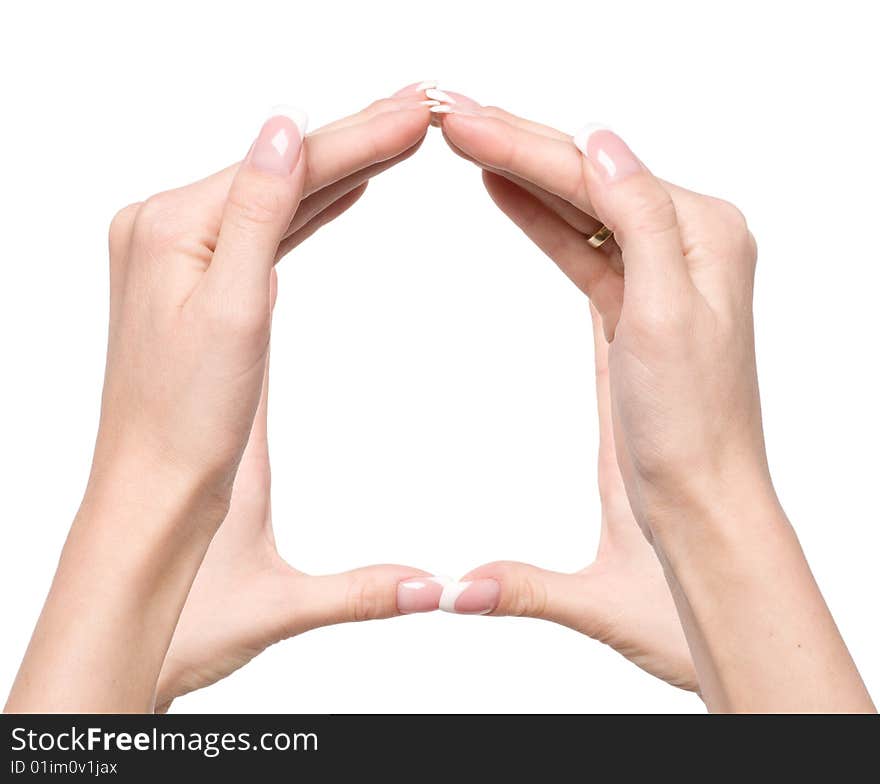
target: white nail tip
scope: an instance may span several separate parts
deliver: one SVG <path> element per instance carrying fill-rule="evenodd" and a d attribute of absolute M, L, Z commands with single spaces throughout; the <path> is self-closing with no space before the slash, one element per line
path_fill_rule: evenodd
<path fill-rule="evenodd" d="M 435 100 L 426 100 L 419 102 L 419 105 L 430 107 L 433 107 L 441 105 L 439 101 Z"/>
<path fill-rule="evenodd" d="M 294 106 L 284 104 L 273 106 L 270 110 L 269 117 L 280 116 L 285 116 L 293 122 L 298 128 L 301 138 L 305 137 L 308 127 L 308 114 L 303 110 Z"/>
<path fill-rule="evenodd" d="M 575 133 L 572 138 L 575 145 L 586 157 L 588 154 L 587 149 L 587 145 L 590 137 L 594 132 L 602 130 L 611 130 L 608 126 L 596 123 L 591 123 L 584 126 Z"/>
<path fill-rule="evenodd" d="M 430 108 L 430 111 L 435 114 L 446 114 L 455 112 L 453 108 L 447 104 L 442 104 L 438 102 L 438 103 Z"/>
<path fill-rule="evenodd" d="M 455 100 L 445 92 L 434 87 L 425 90 L 426 97 L 447 103 L 454 104 Z"/>
<path fill-rule="evenodd" d="M 450 582 L 445 584 L 439 601 L 439 609 L 446 612 L 455 613 L 455 604 L 457 600 L 461 595 L 470 585 L 471 581 L 463 581 L 459 582 Z"/>
<path fill-rule="evenodd" d="M 428 80 L 420 83 L 416 86 L 416 90 L 420 91 L 437 88 L 438 82 L 434 80 Z"/>

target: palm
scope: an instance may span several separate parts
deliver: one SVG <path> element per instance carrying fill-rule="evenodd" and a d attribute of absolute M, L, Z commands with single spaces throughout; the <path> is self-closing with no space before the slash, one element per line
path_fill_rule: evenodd
<path fill-rule="evenodd" d="M 595 356 L 600 436 L 598 468 L 600 494 L 602 505 L 602 525 L 597 560 L 579 574 L 587 582 L 587 590 L 602 601 L 593 602 L 580 630 L 607 644 L 646 671 L 678 687 L 697 690 L 697 682 L 690 654 L 672 597 L 656 554 L 635 520 L 626 493 L 618 462 L 613 433 L 608 372 L 608 345 L 603 336 L 601 325 L 594 311 Z"/>
<path fill-rule="evenodd" d="M 604 438 L 600 447 L 599 477 L 602 499 L 602 529 L 596 561 L 578 574 L 584 581 L 585 591 L 601 599 L 601 604 L 591 604 L 591 613 L 585 614 L 580 630 L 611 647 L 644 670 L 680 688 L 697 690 L 696 675 L 672 597 L 659 562 L 649 542 L 645 539 L 632 514 L 617 463 L 612 440 Z"/>
<path fill-rule="evenodd" d="M 565 625 L 608 645 L 644 670 L 678 687 L 697 691 L 697 682 L 690 654 L 660 562 L 635 520 L 624 487 L 614 443 L 608 375 L 608 344 L 603 336 L 602 327 L 594 310 L 594 330 L 600 439 L 599 456 L 599 484 L 602 507 L 601 535 L 597 556 L 593 563 L 575 574 L 558 573 L 519 563 L 499 562 L 485 565 L 471 572 L 466 579 L 493 578 L 502 584 L 501 598 L 494 614 L 538 617 Z"/>
<path fill-rule="evenodd" d="M 229 512 L 210 545 L 185 603 L 159 678 L 156 702 L 158 711 L 165 711 L 175 697 L 214 683 L 243 666 L 270 645 L 317 627 L 338 623 L 385 618 L 397 615 L 397 585 L 404 580 L 427 575 L 425 571 L 397 565 L 373 565 L 331 575 L 310 576 L 291 567 L 277 552 L 272 527 L 270 491 L 270 470 L 267 437 L 268 362 L 260 401 L 246 449 L 236 475 Z"/>

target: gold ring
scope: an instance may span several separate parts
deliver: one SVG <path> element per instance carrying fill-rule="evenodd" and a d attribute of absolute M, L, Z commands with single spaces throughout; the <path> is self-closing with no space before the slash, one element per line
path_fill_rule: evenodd
<path fill-rule="evenodd" d="M 603 224 L 598 230 L 588 237 L 587 241 L 590 246 L 594 248 L 598 248 L 604 244 L 613 234 L 612 230 Z"/>

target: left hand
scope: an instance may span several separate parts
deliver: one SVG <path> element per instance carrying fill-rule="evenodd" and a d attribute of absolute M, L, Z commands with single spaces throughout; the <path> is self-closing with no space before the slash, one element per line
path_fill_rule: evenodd
<path fill-rule="evenodd" d="M 657 179 L 620 137 L 606 129 L 587 127 L 573 137 L 503 112 L 462 103 L 463 111 L 447 111 L 442 122 L 445 136 L 456 149 L 485 168 L 484 181 L 499 207 L 592 299 L 609 342 L 608 358 L 611 411 L 618 464 L 634 518 L 654 548 L 673 596 L 704 701 L 711 711 L 873 711 L 873 704 L 814 579 L 773 487 L 765 451 L 756 366 L 752 299 L 757 249 L 743 215 L 729 203 Z M 615 239 L 596 250 L 587 239 L 604 223 Z"/>
<path fill-rule="evenodd" d="M 601 528 L 598 552 L 592 564 L 573 574 L 555 572 L 522 563 L 496 562 L 479 567 L 464 577 L 463 581 L 496 581 L 501 589 L 493 593 L 498 599 L 489 613 L 493 616 L 526 616 L 556 622 L 606 644 L 647 672 L 673 685 L 687 690 L 698 691 L 694 667 L 677 612 L 659 561 L 635 521 L 617 462 L 611 414 L 607 342 L 604 337 L 598 315 L 593 310 L 596 381 L 599 427 L 598 485 L 601 503 Z"/>

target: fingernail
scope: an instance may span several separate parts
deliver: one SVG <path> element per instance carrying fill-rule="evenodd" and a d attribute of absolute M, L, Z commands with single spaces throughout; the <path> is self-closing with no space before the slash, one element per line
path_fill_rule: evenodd
<path fill-rule="evenodd" d="M 429 88 L 424 91 L 427 98 L 444 102 L 454 104 L 455 100 L 445 92 L 439 89 L 433 88 Z"/>
<path fill-rule="evenodd" d="M 500 595 L 500 585 L 495 579 L 481 579 L 472 581 L 447 582 L 444 586 L 439 602 L 439 609 L 452 613 L 463 614 L 487 614 L 497 607 Z"/>
<path fill-rule="evenodd" d="M 408 614 L 432 611 L 438 609 L 443 587 L 435 578 L 425 577 L 419 577 L 400 582 L 397 591 L 397 603 L 398 609 L 401 613 Z"/>
<path fill-rule="evenodd" d="M 573 137 L 573 142 L 586 158 L 593 162 L 605 181 L 609 182 L 619 180 L 643 170 L 643 165 L 621 138 L 605 126 L 594 124 L 590 124 L 579 130 Z"/>
<path fill-rule="evenodd" d="M 434 115 L 456 114 L 471 115 L 480 115 L 482 107 L 479 103 L 468 97 L 461 94 L 450 91 L 428 90 L 425 95 L 433 95 L 436 103 L 430 110 Z M 434 123 L 438 125 L 441 118 L 437 117 Z M 438 97 L 443 95 L 443 99 Z"/>
<path fill-rule="evenodd" d="M 432 89 L 437 87 L 437 81 L 431 80 L 410 84 L 399 90 L 392 95 L 392 97 L 396 97 L 403 96 L 409 93 L 416 92 L 423 92 L 428 89 Z"/>
<path fill-rule="evenodd" d="M 307 116 L 303 111 L 292 107 L 274 107 L 269 118 L 264 124 L 246 159 L 250 164 L 260 170 L 275 174 L 287 175 L 292 172 L 299 158 L 307 125 Z"/>

